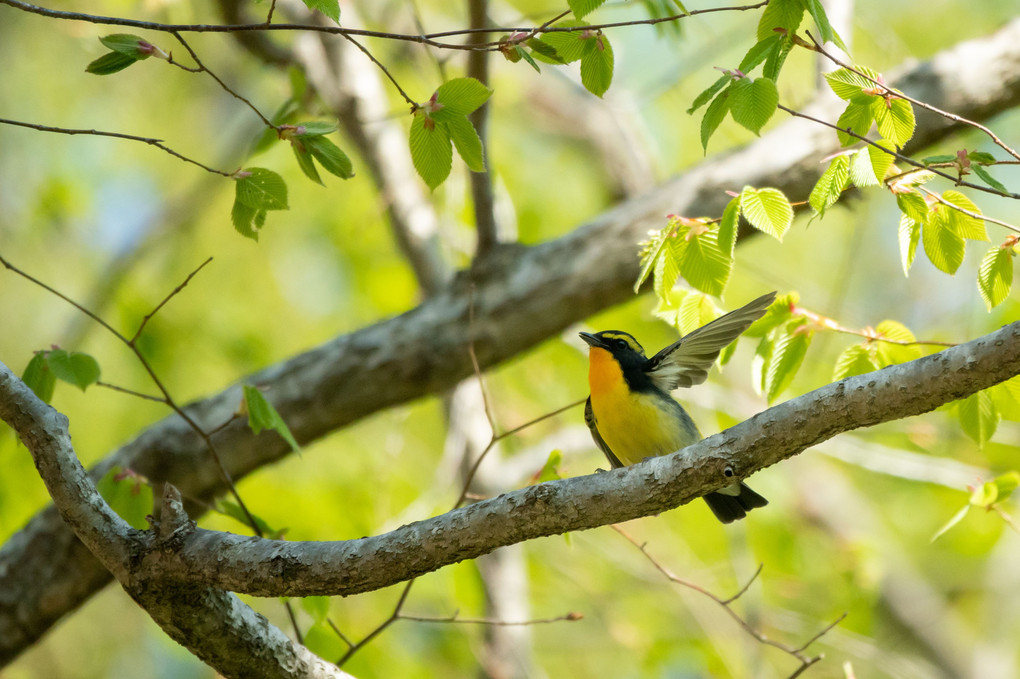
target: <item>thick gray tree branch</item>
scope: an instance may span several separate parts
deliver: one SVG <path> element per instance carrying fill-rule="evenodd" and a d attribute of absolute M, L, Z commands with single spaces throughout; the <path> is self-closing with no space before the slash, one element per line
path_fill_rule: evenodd
<path fill-rule="evenodd" d="M 924 413 L 1020 374 L 1020 320 L 980 338 L 913 361 L 845 379 L 768 409 L 748 420 L 674 454 L 609 472 L 538 484 L 405 526 L 379 536 L 338 542 L 300 542 L 278 541 L 199 529 L 179 519 L 172 531 L 162 530 L 163 538 L 130 530 L 106 505 L 75 458 L 66 432 L 67 420 L 47 407 L 0 363 L 0 417 L 9 422 L 29 446 L 52 495 L 66 520 L 102 560 L 116 570 L 123 583 L 163 582 L 168 590 L 209 587 L 260 596 L 350 595 L 375 590 L 526 540 L 640 518 L 672 509 L 844 432 Z M 123 546 L 130 546 L 133 553 L 129 563 Z"/>
<path fill-rule="evenodd" d="M 746 148 L 708 160 L 645 195 L 623 203 L 562 238 L 533 247 L 500 246 L 474 271 L 462 274 L 433 297 L 407 313 L 344 336 L 246 378 L 246 382 L 270 386 L 269 396 L 300 442 L 313 440 L 378 410 L 446 389 L 472 373 L 467 347 L 473 341 L 483 369 L 511 357 L 560 332 L 571 323 L 628 298 L 638 269 L 635 245 L 652 228 L 661 227 L 664 214 L 718 215 L 728 199 L 723 191 L 749 184 L 778 186 L 794 199 L 805 198 L 823 168 L 818 161 L 836 145 L 831 133 L 804 121 L 788 121 Z M 41 512 L 0 550 L 0 664 L 7 662 L 38 638 L 61 616 L 74 609 L 110 579 L 104 568 L 86 554 L 52 507 Z M 1020 104 L 1020 19 L 989 36 L 955 46 L 928 62 L 906 69 L 893 85 L 930 103 L 968 118 L 981 120 Z M 188 496 L 207 501 L 224 491 L 220 477 L 197 436 L 175 416 L 153 425 L 91 471 L 96 479 L 114 465 L 129 467 L 156 481 L 171 480 Z M 216 434 L 216 442 L 232 475 L 240 477 L 289 453 L 288 445 L 268 433 L 256 438 L 239 422 Z M 240 387 L 233 387 L 188 407 L 189 414 L 205 427 L 214 428 L 229 419 L 240 401 Z M 915 149 L 944 138 L 955 128 L 931 115 L 919 114 Z M 469 332 L 468 305 L 473 298 L 476 318 Z M 200 507 L 188 506 L 193 516 Z"/>
<path fill-rule="evenodd" d="M 233 595 L 204 585 L 183 586 L 160 575 L 141 579 L 134 564 L 142 555 L 171 549 L 190 526 L 175 490 L 169 491 L 162 522 L 157 533 L 139 531 L 131 527 L 108 506 L 78 460 L 70 441 L 67 418 L 37 398 L 7 367 L 0 362 L 0 417 L 12 427 L 32 454 L 39 473 L 64 520 L 98 560 L 119 580 L 124 588 L 168 634 L 224 676 L 241 678 L 292 679 L 324 679 L 350 676 L 288 639 L 283 633 Z"/>

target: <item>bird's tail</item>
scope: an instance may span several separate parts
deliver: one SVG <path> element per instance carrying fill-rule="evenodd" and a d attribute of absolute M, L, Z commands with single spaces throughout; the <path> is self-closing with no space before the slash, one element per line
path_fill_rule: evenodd
<path fill-rule="evenodd" d="M 750 510 L 768 505 L 768 501 L 741 481 L 739 484 L 705 495 L 705 500 L 716 517 L 723 523 L 730 523 L 736 520 L 744 518 Z"/>

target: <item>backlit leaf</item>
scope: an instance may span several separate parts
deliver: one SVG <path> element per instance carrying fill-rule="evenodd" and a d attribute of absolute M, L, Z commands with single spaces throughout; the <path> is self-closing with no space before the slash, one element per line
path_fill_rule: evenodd
<path fill-rule="evenodd" d="M 751 131 L 757 134 L 777 110 L 778 100 L 778 92 L 775 82 L 762 76 L 752 81 L 747 78 L 736 81 L 730 89 L 730 108 L 734 121 Z"/>
<path fill-rule="evenodd" d="M 791 225 L 793 217 L 793 209 L 785 195 L 777 189 L 771 188 L 756 189 L 747 185 L 742 191 L 740 197 L 742 214 L 755 227 L 781 241 Z"/>
<path fill-rule="evenodd" d="M 452 148 L 450 136 L 445 124 L 430 119 L 420 112 L 415 115 L 411 125 L 409 142 L 413 165 L 418 173 L 430 188 L 434 190 L 448 177 L 452 167 Z"/>
<path fill-rule="evenodd" d="M 989 311 L 1000 304 L 1008 295 L 1012 285 L 1014 264 L 1013 259 L 1013 251 L 1011 247 L 994 246 L 985 254 L 979 266 L 978 277 L 978 285 L 980 293 Z"/>

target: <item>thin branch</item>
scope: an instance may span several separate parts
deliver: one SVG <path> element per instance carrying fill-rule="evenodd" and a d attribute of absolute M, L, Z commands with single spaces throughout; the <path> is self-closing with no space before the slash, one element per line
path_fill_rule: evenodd
<path fill-rule="evenodd" d="M 989 216 L 966 209 L 944 199 L 941 195 L 922 186 L 917 187 L 933 199 L 949 208 L 976 219 L 982 220 L 991 223 L 997 224 L 1015 232 L 1020 234 L 1020 228 L 1011 224 Z"/>
<path fill-rule="evenodd" d="M 552 618 L 536 619 L 521 621 L 507 621 L 484 618 L 459 618 L 456 614 L 446 617 L 436 617 L 422 616 L 400 615 L 398 619 L 417 622 L 434 623 L 479 624 L 493 626 L 528 626 L 553 623 L 566 621 L 571 622 L 583 619 L 583 614 L 572 612 L 564 615 Z"/>
<path fill-rule="evenodd" d="M 114 132 L 110 132 L 91 129 L 78 129 L 57 127 L 0 118 L 0 124 L 4 124 L 32 129 L 40 131 L 72 135 L 87 135 L 117 138 L 141 142 L 160 149 L 169 154 L 179 159 L 197 166 L 211 173 L 231 178 L 231 173 L 209 167 L 198 161 L 183 155 L 162 143 L 159 139 Z"/>
<path fill-rule="evenodd" d="M 370 59 L 386 76 L 398 91 L 404 100 L 413 107 L 417 106 L 417 102 L 411 98 L 400 85 L 392 74 L 373 54 L 350 35 L 346 34 L 340 34 L 347 40 L 356 47 Z"/>
<path fill-rule="evenodd" d="M 866 79 L 882 89 L 884 96 L 890 96 L 907 100 L 914 105 L 932 112 L 943 117 L 963 125 L 970 126 L 983 132 L 997 145 L 1018 161 L 1020 161 L 1020 153 L 1003 142 L 992 130 L 981 124 L 939 108 L 898 91 L 895 91 L 884 83 L 871 77 L 854 66 L 843 61 L 825 50 L 809 31 L 806 32 L 814 46 L 813 50 L 824 56 L 837 65 L 850 71 Z"/>
<path fill-rule="evenodd" d="M 202 62 L 196 53 L 189 44 L 178 31 L 170 31 L 171 34 L 183 45 L 197 65 L 200 70 L 205 72 L 217 82 L 223 90 L 249 107 L 262 121 L 266 126 L 275 130 L 279 130 L 278 126 L 274 124 L 249 100 L 231 88 Z"/>
<path fill-rule="evenodd" d="M 416 580 L 413 579 L 407 582 L 391 615 L 381 624 L 373 630 L 360 641 L 352 645 L 344 655 L 335 663 L 338 667 L 342 667 L 354 654 L 400 618 L 400 611 L 405 603 L 411 589 Z"/>
<path fill-rule="evenodd" d="M 276 7 L 276 0 L 271 0 L 270 7 L 268 11 L 266 21 L 266 25 L 271 24 L 272 20 Z"/>
<path fill-rule="evenodd" d="M 870 341 L 878 341 L 901 346 L 929 346 L 950 347 L 957 346 L 957 343 L 931 340 L 919 340 L 909 341 L 890 338 L 882 335 L 872 328 L 866 328 L 862 330 L 858 330 L 846 327 L 840 324 L 835 320 L 802 307 L 796 306 L 790 311 L 794 314 L 802 316 L 810 320 L 820 328 L 864 338 Z"/>
<path fill-rule="evenodd" d="M 203 268 L 211 262 L 213 258 L 209 257 L 190 273 L 183 282 L 176 287 L 150 312 L 144 316 L 136 332 L 128 343 L 133 346 L 142 333 L 146 325 L 152 317 L 176 295 L 182 291 L 189 283 Z"/>
<path fill-rule="evenodd" d="M 720 605 L 735 622 L 760 644 L 771 646 L 780 650 L 799 661 L 800 665 L 791 677 L 798 676 L 811 666 L 822 659 L 823 655 L 806 656 L 803 652 L 812 644 L 837 625 L 847 616 L 845 612 L 799 647 L 795 648 L 781 642 L 768 638 L 732 609 L 730 604 L 742 596 L 762 571 L 761 564 L 748 582 L 733 596 L 727 599 L 723 599 L 697 584 L 676 575 L 654 557 L 647 549 L 647 544 L 639 542 L 618 525 L 610 525 L 613 529 L 639 550 L 660 573 L 672 582 L 702 594 Z"/>
<path fill-rule="evenodd" d="M 135 397 L 160 403 L 166 404 L 165 398 L 144 393 L 102 381 L 97 381 L 95 385 L 130 395 Z"/>

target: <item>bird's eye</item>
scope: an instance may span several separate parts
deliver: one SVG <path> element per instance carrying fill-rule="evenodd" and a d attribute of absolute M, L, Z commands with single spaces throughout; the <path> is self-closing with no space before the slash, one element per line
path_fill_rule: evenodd
<path fill-rule="evenodd" d="M 621 339 L 617 339 L 615 342 L 616 346 L 620 349 L 628 349 L 629 347 L 628 343 L 625 340 Z"/>

